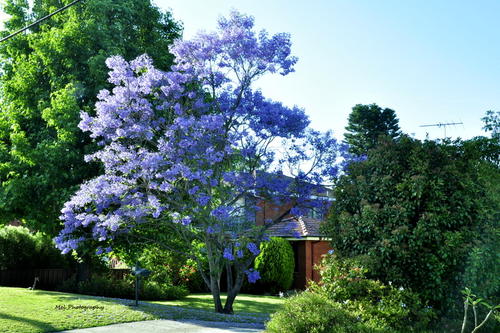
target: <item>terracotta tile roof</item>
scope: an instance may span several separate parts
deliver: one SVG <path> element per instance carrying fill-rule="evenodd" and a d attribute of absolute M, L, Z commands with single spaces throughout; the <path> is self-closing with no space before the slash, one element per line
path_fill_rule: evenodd
<path fill-rule="evenodd" d="M 325 236 L 320 233 L 320 226 L 323 221 L 316 219 L 307 217 L 299 216 L 285 219 L 281 222 L 277 223 L 269 228 L 268 231 L 269 236 L 276 237 L 289 237 L 293 238 L 306 237 L 321 237 Z"/>

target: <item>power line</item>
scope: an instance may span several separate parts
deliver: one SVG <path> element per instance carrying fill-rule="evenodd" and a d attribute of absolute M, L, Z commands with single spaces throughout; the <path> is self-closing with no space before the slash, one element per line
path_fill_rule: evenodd
<path fill-rule="evenodd" d="M 1 39 L 0 38 L 0 43 L 1 43 L 32 27 L 44 21 L 58 13 L 76 4 L 83 0 L 75 0 L 69 4 L 64 6 L 49 14 L 44 17 L 25 27 Z"/>

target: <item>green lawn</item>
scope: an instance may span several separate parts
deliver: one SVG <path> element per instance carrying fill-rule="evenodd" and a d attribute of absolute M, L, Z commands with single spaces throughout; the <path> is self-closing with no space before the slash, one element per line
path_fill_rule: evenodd
<path fill-rule="evenodd" d="M 21 288 L 0 287 L 0 332 L 14 332 L 18 333 L 29 332 L 46 332 L 77 328 L 100 326 L 116 323 L 164 318 L 162 319 L 194 319 L 216 321 L 248 322 L 253 323 L 267 321 L 269 314 L 279 309 L 284 300 L 275 297 L 247 295 L 241 295 L 237 297 L 234 307 L 236 314 L 231 316 L 214 313 L 210 295 L 204 294 L 194 294 L 183 300 L 176 301 L 144 302 L 137 308 L 127 306 L 133 301 L 65 293 L 38 290 L 32 291 Z"/>
<path fill-rule="evenodd" d="M 241 294 L 237 296 L 235 304 L 233 306 L 235 313 L 250 313 L 267 315 L 276 311 L 283 304 L 284 300 L 280 298 L 272 296 L 260 296 L 244 294 Z M 192 294 L 181 300 L 152 302 L 156 304 L 166 304 L 189 308 L 203 309 L 213 311 L 213 302 L 211 294 Z M 225 296 L 222 296 L 223 303 L 225 300 Z"/>

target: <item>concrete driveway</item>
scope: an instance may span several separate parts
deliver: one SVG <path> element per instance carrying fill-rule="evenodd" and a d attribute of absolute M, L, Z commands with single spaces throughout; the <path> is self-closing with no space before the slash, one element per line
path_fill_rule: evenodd
<path fill-rule="evenodd" d="M 165 332 L 188 333 L 218 333 L 229 332 L 246 333 L 263 332 L 264 328 L 262 324 L 247 324 L 220 322 L 212 322 L 191 320 L 187 321 L 159 320 L 152 320 L 148 321 L 144 321 L 116 324 L 105 326 L 72 330 L 62 331 L 59 333 L 127 333 L 150 332 L 154 333 Z"/>

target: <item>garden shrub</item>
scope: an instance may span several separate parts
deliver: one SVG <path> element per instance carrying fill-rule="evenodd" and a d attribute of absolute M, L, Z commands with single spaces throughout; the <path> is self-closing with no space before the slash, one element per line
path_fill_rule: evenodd
<path fill-rule="evenodd" d="M 295 265 L 293 249 L 288 241 L 282 238 L 273 237 L 267 242 L 262 242 L 260 248 L 261 252 L 255 259 L 255 263 L 254 268 L 260 272 L 261 279 L 258 284 L 267 292 L 276 293 L 280 291 L 285 291 L 291 288 L 293 281 L 293 276 Z"/>
<path fill-rule="evenodd" d="M 363 322 L 371 323 L 378 327 L 388 327 L 395 331 L 399 330 L 404 331 L 420 330 L 428 327 L 430 323 L 435 317 L 434 311 L 429 307 L 421 303 L 418 295 L 402 287 L 397 288 L 391 284 L 386 285 L 379 281 L 367 278 L 369 274 L 369 258 L 365 257 L 342 259 L 334 254 L 325 256 L 319 268 L 322 278 L 319 285 L 312 283 L 309 288 L 335 302 L 343 304 L 344 308 L 358 315 Z"/>
<path fill-rule="evenodd" d="M 378 328 L 370 323 L 364 323 L 341 304 L 331 301 L 324 295 L 311 292 L 303 292 L 286 300 L 282 309 L 271 315 L 271 319 L 266 326 L 266 332 L 275 333 L 281 332 L 292 333 L 353 333 L 376 332 L 389 332 L 383 327 L 379 326 Z"/>
<path fill-rule="evenodd" d="M 61 255 L 60 251 L 56 249 L 54 243 L 50 237 L 39 232 L 35 233 L 30 232 L 27 228 L 20 226 L 0 226 L 0 270 L 11 269 L 51 268 L 65 268 L 75 264 L 75 261 L 68 255 Z"/>
<path fill-rule="evenodd" d="M 153 281 L 161 285 L 168 285 L 181 286 L 186 288 L 191 292 L 205 292 L 207 288 L 198 270 L 196 262 L 177 252 L 171 251 L 155 246 L 143 247 L 141 248 L 134 248 L 134 251 L 118 251 L 119 258 L 125 261 L 128 266 L 132 267 L 139 263 L 140 266 L 151 271 L 151 275 L 148 277 L 148 281 Z M 170 246 L 177 248 L 181 251 L 188 253 L 189 252 L 185 245 L 178 242 Z M 195 251 L 199 251 L 202 244 L 193 244 Z"/>
<path fill-rule="evenodd" d="M 469 255 L 464 272 L 462 289 L 467 287 L 473 290 L 480 297 L 488 299 L 497 304 L 500 304 L 500 195 L 500 170 L 498 166 L 500 162 L 497 164 L 489 164 L 483 163 L 479 165 L 480 176 L 480 180 L 487 194 L 487 201 L 483 207 L 481 216 L 482 222 L 475 245 Z M 500 145 L 497 140 L 496 156 L 499 156 Z"/>
<path fill-rule="evenodd" d="M 88 281 L 76 282 L 75 276 L 64 282 L 58 289 L 59 291 L 83 294 L 88 295 L 129 299 L 135 299 L 135 283 L 134 278 L 130 276 L 124 279 L 113 279 L 104 275 L 94 275 Z M 139 299 L 144 300 L 170 300 L 181 299 L 189 294 L 188 290 L 184 287 L 161 284 L 154 281 L 145 280 L 141 280 Z"/>
<path fill-rule="evenodd" d="M 145 248 L 139 259 L 140 266 L 145 268 L 151 271 L 151 274 L 148 278 L 148 280 L 160 283 L 167 283 L 173 285 L 181 285 L 186 281 L 186 277 L 182 273 L 182 269 L 186 262 L 186 258 L 183 256 L 177 253 L 156 248 Z"/>
<path fill-rule="evenodd" d="M 196 262 L 192 259 L 188 259 L 185 263 L 181 268 L 179 274 L 181 277 L 182 281 L 181 285 L 186 287 L 191 293 L 202 292 L 207 292 L 208 289 L 198 269 Z"/>
<path fill-rule="evenodd" d="M 141 299 L 148 300 L 173 300 L 180 299 L 186 297 L 189 293 L 188 289 L 183 286 L 176 286 L 158 283 L 154 281 L 146 281 L 148 280 L 142 282 L 142 289 L 140 295 Z"/>
<path fill-rule="evenodd" d="M 487 236 L 471 251 L 464 274 L 463 281 L 464 287 L 469 287 L 483 298 L 491 299 L 495 303 L 500 303 L 500 228 L 496 228 L 495 230 L 491 230 L 492 234 Z"/>

